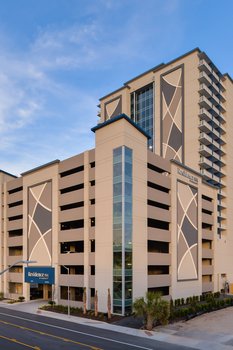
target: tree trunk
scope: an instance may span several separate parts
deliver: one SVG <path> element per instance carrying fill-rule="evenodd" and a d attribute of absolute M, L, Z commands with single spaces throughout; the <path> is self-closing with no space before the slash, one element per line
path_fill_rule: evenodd
<path fill-rule="evenodd" d="M 108 287 L 108 297 L 107 301 L 108 299 L 107 305 L 108 315 L 108 319 L 111 319 L 111 299 L 110 290 Z"/>
<path fill-rule="evenodd" d="M 94 302 L 95 306 L 95 317 L 99 316 L 98 315 L 98 298 L 97 289 L 95 293 L 95 298 Z"/>
<path fill-rule="evenodd" d="M 146 329 L 150 331 L 153 329 L 154 317 L 152 315 L 148 314 L 147 317 Z"/>
<path fill-rule="evenodd" d="M 85 299 L 87 299 L 86 292 L 86 288 L 85 286 L 83 293 L 83 313 L 85 316 L 87 312 L 86 305 L 87 300 Z"/>

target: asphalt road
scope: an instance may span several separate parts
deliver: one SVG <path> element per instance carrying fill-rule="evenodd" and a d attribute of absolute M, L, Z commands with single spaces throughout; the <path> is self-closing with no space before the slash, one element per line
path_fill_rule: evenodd
<path fill-rule="evenodd" d="M 32 315 L 27 313 L 6 309 L 0 307 L 0 350 L 30 350 L 28 349 L 40 350 L 116 350 L 114 349 L 129 350 L 135 349 L 142 350 L 184 350 L 189 348 L 178 345 L 173 345 L 157 341 L 106 330 L 55 319 L 53 319 L 39 315 Z"/>

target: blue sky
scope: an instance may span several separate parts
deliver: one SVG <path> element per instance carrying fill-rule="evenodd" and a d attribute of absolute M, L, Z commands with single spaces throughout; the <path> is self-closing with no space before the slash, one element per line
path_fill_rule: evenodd
<path fill-rule="evenodd" d="M 196 47 L 206 52 L 223 74 L 227 72 L 233 77 L 233 26 L 232 21 L 233 1 L 229 0 L 154 0 L 0 0 L 0 162 L 0 168 L 17 175 L 27 170 L 58 158 L 62 160 L 73 155 L 94 147 L 94 135 L 89 129 L 97 124 L 98 99 L 119 87 L 126 81 L 160 63 L 165 63 Z"/>

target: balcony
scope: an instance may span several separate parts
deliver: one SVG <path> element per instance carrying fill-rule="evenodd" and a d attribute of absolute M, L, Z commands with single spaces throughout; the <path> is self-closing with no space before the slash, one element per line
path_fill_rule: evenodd
<path fill-rule="evenodd" d="M 211 168 L 213 163 L 208 159 L 206 157 L 202 156 L 201 158 L 200 156 L 199 165 L 202 169 L 203 168 L 208 169 L 206 168 Z"/>
<path fill-rule="evenodd" d="M 205 71 L 208 75 L 212 72 L 212 69 L 205 59 L 201 59 L 199 62 L 198 67 L 201 71 Z"/>
<path fill-rule="evenodd" d="M 217 154 L 217 153 L 213 151 L 208 147 L 205 145 L 200 145 L 199 152 L 202 155 L 206 157 L 211 157 L 209 156 L 213 157 L 214 162 L 215 161 L 219 161 L 221 160 L 221 156 Z"/>
<path fill-rule="evenodd" d="M 217 176 L 209 172 L 205 169 L 201 169 L 200 172 L 206 180 L 211 180 L 217 184 L 221 183 L 220 182 L 220 178 Z"/>
<path fill-rule="evenodd" d="M 220 147 L 221 147 L 219 143 L 218 143 L 210 137 L 207 133 L 203 132 L 201 134 L 200 132 L 199 141 L 203 144 L 207 145 L 211 145 L 213 146 L 213 150 L 215 150 L 215 151 L 220 149 Z"/>
<path fill-rule="evenodd" d="M 201 108 L 199 112 L 199 116 L 202 120 L 203 119 L 207 121 L 211 121 L 212 120 L 212 116 L 210 112 L 206 111 L 208 110 L 204 108 Z"/>
<path fill-rule="evenodd" d="M 201 96 L 199 99 L 199 104 L 202 108 L 206 108 L 208 110 L 213 108 L 211 107 L 213 107 L 211 102 L 204 96 Z"/>
<path fill-rule="evenodd" d="M 213 132 L 214 129 L 213 128 L 206 120 L 201 120 L 199 124 L 199 129 L 203 132 L 210 133 L 208 132 Z"/>

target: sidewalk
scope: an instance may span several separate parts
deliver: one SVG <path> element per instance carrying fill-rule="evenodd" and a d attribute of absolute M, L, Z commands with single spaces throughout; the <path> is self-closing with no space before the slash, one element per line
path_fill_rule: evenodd
<path fill-rule="evenodd" d="M 66 315 L 37 309 L 46 303 L 46 302 L 40 300 L 13 304 L 7 304 L 3 302 L 0 302 L 0 306 L 6 308 L 44 316 L 58 319 L 84 325 L 113 331 L 122 333 L 156 340 L 166 342 L 172 344 L 181 345 L 196 349 L 205 350 L 209 349 L 214 350 L 233 350 L 233 307 L 228 308 L 203 315 L 187 322 L 180 322 L 166 326 L 156 328 L 156 330 L 150 332 L 148 331 L 129 328 L 94 320 L 73 316 Z"/>

